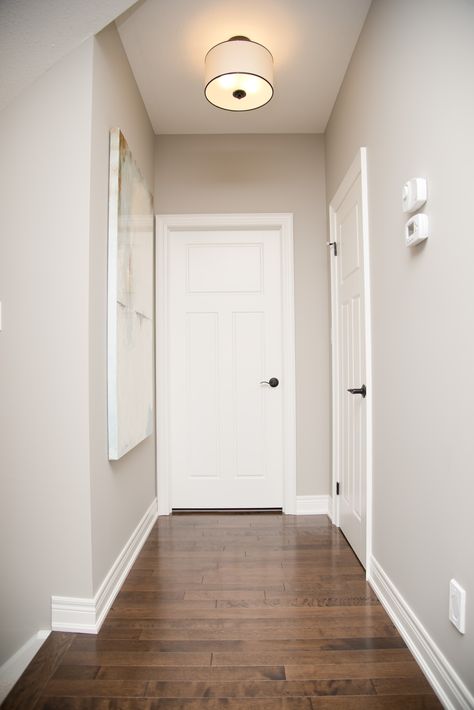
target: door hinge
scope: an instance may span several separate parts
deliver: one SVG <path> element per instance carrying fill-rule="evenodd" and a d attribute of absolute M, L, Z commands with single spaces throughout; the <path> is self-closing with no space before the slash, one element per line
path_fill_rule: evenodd
<path fill-rule="evenodd" d="M 333 241 L 335 242 L 326 242 L 326 245 L 330 247 L 334 247 L 334 256 L 337 256 L 337 242 Z"/>
<path fill-rule="evenodd" d="M 339 495 L 340 493 L 340 484 L 338 481 L 336 484 L 336 495 Z"/>

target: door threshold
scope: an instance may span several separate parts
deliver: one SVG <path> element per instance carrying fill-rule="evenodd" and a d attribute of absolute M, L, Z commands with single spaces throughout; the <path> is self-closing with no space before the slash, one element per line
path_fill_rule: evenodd
<path fill-rule="evenodd" d="M 203 514 L 214 514 L 218 515 L 223 514 L 236 514 L 240 515 L 263 514 L 282 514 L 282 508 L 197 508 L 193 509 L 189 508 L 172 508 L 172 515 Z"/>

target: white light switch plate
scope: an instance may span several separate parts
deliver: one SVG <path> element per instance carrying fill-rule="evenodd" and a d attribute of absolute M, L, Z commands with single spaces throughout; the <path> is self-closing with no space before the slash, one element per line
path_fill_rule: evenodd
<path fill-rule="evenodd" d="M 465 634 L 466 603 L 466 591 L 460 586 L 456 580 L 452 579 L 450 580 L 449 603 L 449 619 L 458 630 L 460 633 Z"/>

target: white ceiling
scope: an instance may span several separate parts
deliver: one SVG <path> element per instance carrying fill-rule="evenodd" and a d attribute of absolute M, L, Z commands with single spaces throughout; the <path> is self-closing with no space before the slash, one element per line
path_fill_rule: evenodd
<path fill-rule="evenodd" d="M 142 0 L 116 21 L 118 30 L 155 131 L 159 134 L 236 133 L 318 133 L 324 131 L 351 56 L 372 0 Z M 271 102 L 260 109 L 246 113 L 234 113 L 220 110 L 208 104 L 203 93 L 204 57 L 210 47 L 235 35 L 244 35 L 266 46 L 275 58 L 275 95 Z"/>
<path fill-rule="evenodd" d="M 134 0 L 0 0 L 0 111 L 24 89 L 49 69 L 52 65 L 87 39 L 97 33 L 132 5 Z"/>

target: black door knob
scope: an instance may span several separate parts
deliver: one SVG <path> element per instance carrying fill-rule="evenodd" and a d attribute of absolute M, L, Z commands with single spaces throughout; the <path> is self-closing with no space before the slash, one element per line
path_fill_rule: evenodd
<path fill-rule="evenodd" d="M 363 384 L 362 387 L 358 388 L 352 388 L 347 390 L 349 393 L 354 394 L 360 394 L 364 399 L 366 396 L 367 392 L 365 384 Z"/>
<path fill-rule="evenodd" d="M 279 385 L 279 381 L 277 378 L 273 377 L 268 381 L 261 381 L 260 384 L 269 384 L 270 387 L 274 388 L 278 386 Z"/>

